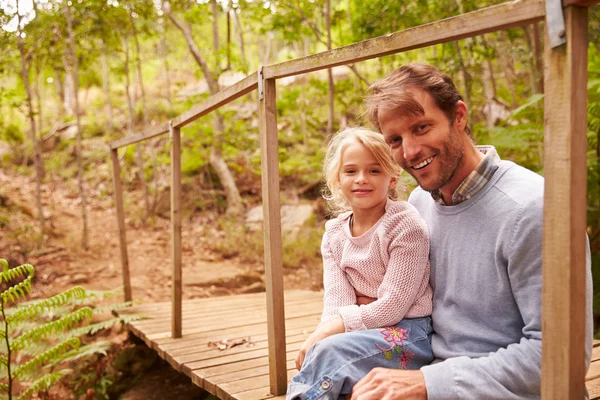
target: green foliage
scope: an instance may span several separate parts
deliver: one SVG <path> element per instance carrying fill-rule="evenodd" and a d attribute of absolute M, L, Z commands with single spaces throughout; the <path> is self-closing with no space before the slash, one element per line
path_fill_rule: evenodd
<path fill-rule="evenodd" d="M 72 288 L 49 298 L 28 302 L 24 302 L 31 289 L 31 283 L 35 270 L 31 264 L 25 264 L 10 269 L 7 260 L 0 259 L 2 269 L 0 273 L 2 328 L 0 332 L 0 352 L 1 376 L 5 377 L 7 383 L 0 384 L 0 391 L 5 392 L 10 400 L 19 389 L 18 399 L 25 399 L 42 390 L 47 389 L 72 370 L 65 368 L 68 363 L 100 353 L 105 353 L 108 343 L 81 345 L 81 336 L 91 335 L 101 330 L 124 322 L 124 318 L 114 318 L 90 324 L 85 324 L 92 320 L 93 314 L 101 315 L 109 310 L 130 306 L 130 302 L 113 306 L 95 307 L 87 303 L 99 300 L 99 294 L 95 292 L 87 292 L 81 287 Z M 127 320 L 137 319 L 139 316 L 129 316 Z M 14 305 L 9 309 L 8 304 Z"/>

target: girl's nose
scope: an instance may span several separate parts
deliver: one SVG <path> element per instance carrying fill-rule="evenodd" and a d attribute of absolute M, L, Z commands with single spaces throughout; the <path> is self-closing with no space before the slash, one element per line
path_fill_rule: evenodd
<path fill-rule="evenodd" d="M 365 173 L 361 172 L 360 172 L 356 175 L 355 182 L 358 184 L 363 184 L 368 182 L 367 177 Z"/>

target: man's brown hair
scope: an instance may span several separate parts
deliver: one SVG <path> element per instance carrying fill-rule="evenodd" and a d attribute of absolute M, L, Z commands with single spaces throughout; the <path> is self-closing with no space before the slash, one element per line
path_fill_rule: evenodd
<path fill-rule="evenodd" d="M 436 104 L 444 113 L 450 123 L 454 123 L 457 102 L 464 100 L 450 77 L 431 65 L 420 63 L 412 63 L 401 66 L 382 79 L 374 83 L 369 89 L 369 93 L 366 98 L 367 114 L 370 121 L 379 131 L 380 129 L 378 118 L 380 112 L 394 110 L 401 116 L 412 116 L 421 115 L 425 112 L 422 107 L 413 97 L 410 93 L 410 89 L 422 89 L 432 96 Z M 464 127 L 466 133 L 471 136 L 469 125 Z"/>

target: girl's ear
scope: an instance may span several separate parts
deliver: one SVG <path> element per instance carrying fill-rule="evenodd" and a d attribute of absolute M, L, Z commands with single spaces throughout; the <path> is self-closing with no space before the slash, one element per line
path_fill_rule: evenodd
<path fill-rule="evenodd" d="M 388 189 L 392 189 L 395 188 L 395 187 L 398 182 L 398 178 L 391 178 L 388 188 Z"/>

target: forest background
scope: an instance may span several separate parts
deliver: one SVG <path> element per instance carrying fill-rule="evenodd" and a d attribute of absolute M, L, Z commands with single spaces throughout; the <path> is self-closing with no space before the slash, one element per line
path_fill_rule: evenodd
<path fill-rule="evenodd" d="M 123 0 L 0 0 L 0 255 L 15 265 L 29 261 L 43 268 L 36 282 L 47 294 L 81 281 L 98 286 L 120 285 L 120 277 L 108 143 L 164 123 L 262 66 L 300 57 L 493 5 L 502 1 L 462 0 L 408 0 L 394 3 L 384 0 L 175 0 L 170 2 Z M 502 158 L 510 159 L 543 175 L 543 57 L 544 23 L 538 23 L 278 81 L 279 156 L 282 204 L 311 204 L 317 213 L 297 233 L 283 238 L 287 287 L 321 288 L 320 242 L 326 211 L 320 197 L 320 169 L 329 135 L 347 126 L 364 124 L 362 100 L 369 85 L 403 63 L 417 61 L 432 63 L 453 77 L 465 98 L 477 143 L 495 145 Z M 260 204 L 260 166 L 256 93 L 252 93 L 183 128 L 184 266 L 205 260 L 203 278 L 185 290 L 188 298 L 262 289 L 262 232 L 250 229 L 245 222 L 247 210 Z M 134 290 L 134 297 L 167 301 L 168 292 L 169 137 L 166 135 L 120 150 Z M 593 258 L 595 326 L 600 326 L 600 76 L 600 6 L 590 8 L 588 79 L 588 228 Z M 236 268 L 227 282 L 218 274 L 233 264 Z M 151 277 L 150 263 L 160 272 L 153 281 Z M 410 177 L 405 176 L 409 188 L 415 187 Z"/>

